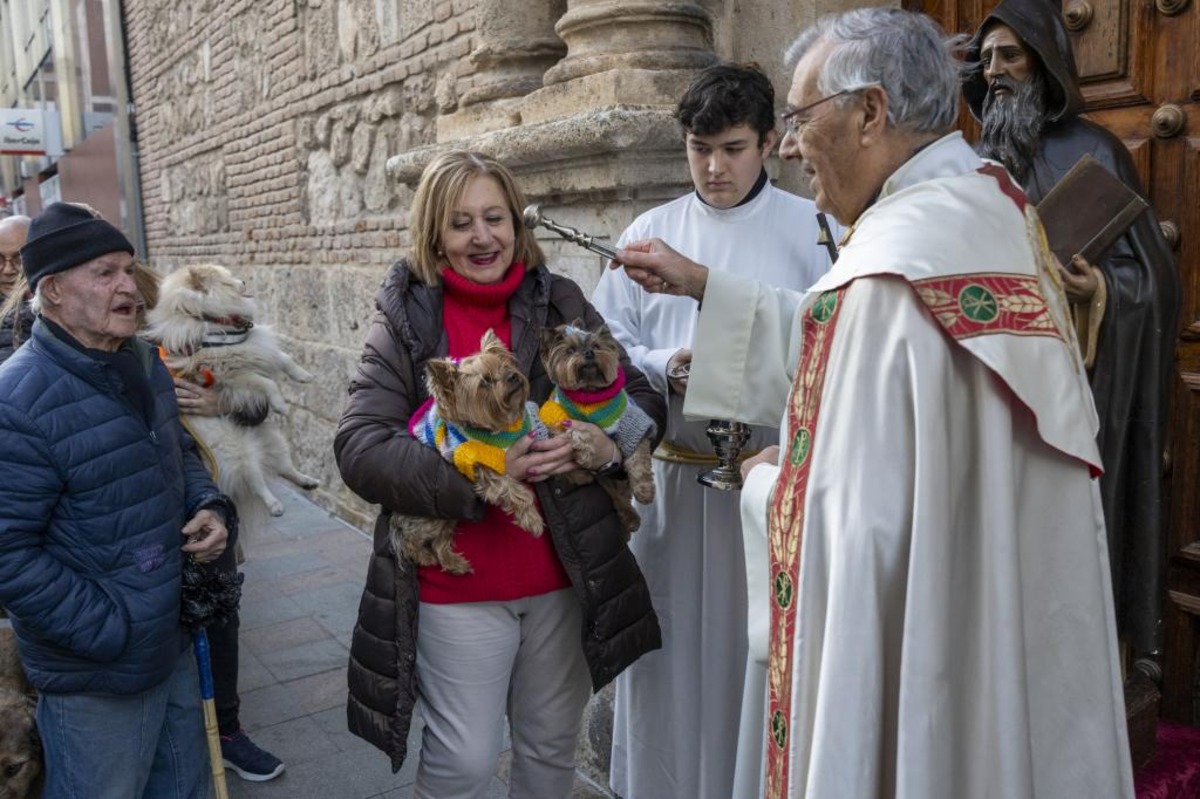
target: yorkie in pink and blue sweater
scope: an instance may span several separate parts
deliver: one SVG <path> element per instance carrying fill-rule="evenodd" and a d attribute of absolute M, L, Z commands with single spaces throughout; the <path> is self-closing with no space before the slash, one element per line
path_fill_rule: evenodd
<path fill-rule="evenodd" d="M 655 495 L 651 461 L 651 442 L 657 429 L 652 419 L 630 400 L 624 389 L 625 375 L 620 364 L 621 347 L 605 325 L 592 332 L 575 325 L 562 325 L 542 333 L 541 357 L 548 376 L 555 383 L 555 390 L 539 411 L 540 418 L 552 432 L 569 436 L 578 461 L 592 463 L 598 460 L 588 438 L 570 429 L 570 421 L 585 421 L 599 426 L 615 444 L 623 457 L 624 480 L 603 467 L 598 475 L 579 470 L 570 474 L 569 478 L 581 483 L 597 479 L 610 495 L 627 532 L 631 533 L 640 527 L 640 517 L 633 505 L 632 498 L 644 504 L 652 502 Z"/>

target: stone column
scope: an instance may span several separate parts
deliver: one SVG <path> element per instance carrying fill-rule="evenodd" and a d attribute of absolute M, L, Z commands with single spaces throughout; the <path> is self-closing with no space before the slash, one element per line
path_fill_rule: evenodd
<path fill-rule="evenodd" d="M 567 57 L 544 73 L 545 87 L 528 98 L 521 113 L 526 124 L 568 116 L 582 108 L 610 106 L 674 107 L 693 71 L 714 62 L 712 14 L 699 2 L 653 2 L 649 0 L 569 0 L 567 12 L 554 28 L 567 45 Z"/>
<path fill-rule="evenodd" d="M 438 141 L 451 141 L 492 130 L 521 125 L 520 106 L 521 99 L 543 86 L 543 74 L 567 52 L 566 44 L 555 34 L 554 25 L 566 10 L 566 0 L 529 0 L 520 3 L 509 0 L 480 0 L 476 8 L 476 45 L 467 58 L 475 70 L 470 86 L 460 94 L 455 112 L 440 117 L 438 121 Z"/>

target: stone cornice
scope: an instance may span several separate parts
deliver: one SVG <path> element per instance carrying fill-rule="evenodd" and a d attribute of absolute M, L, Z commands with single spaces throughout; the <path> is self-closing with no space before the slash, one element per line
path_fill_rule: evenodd
<path fill-rule="evenodd" d="M 688 185 L 684 153 L 678 126 L 669 108 L 616 108 L 591 109 L 571 116 L 537 124 L 502 129 L 404 152 L 387 160 L 389 177 L 412 188 L 416 185 L 424 168 L 438 154 L 453 149 L 466 149 L 486 153 L 506 164 L 521 178 L 523 191 L 534 197 L 550 195 L 569 196 L 599 192 L 620 194 L 630 189 Z"/>

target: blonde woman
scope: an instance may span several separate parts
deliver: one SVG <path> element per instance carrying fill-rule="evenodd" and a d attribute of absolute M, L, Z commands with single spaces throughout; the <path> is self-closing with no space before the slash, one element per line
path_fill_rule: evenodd
<path fill-rule="evenodd" d="M 433 449 L 408 436 L 408 421 L 427 397 L 423 369 L 430 358 L 474 354 L 485 331 L 491 328 L 514 353 L 539 405 L 552 389 L 538 356 L 541 330 L 578 319 L 591 326 L 603 323 L 575 283 L 548 270 L 534 236 L 519 223 L 524 200 L 507 168 L 489 157 L 457 150 L 438 157 L 426 168 L 410 211 L 412 251 L 391 268 L 376 298 L 378 308 L 335 440 L 335 453 L 345 483 L 367 501 L 383 506 L 375 527 L 375 546 L 351 648 L 349 728 L 388 754 L 395 770 L 405 761 L 407 733 L 418 698 L 425 724 L 414 796 L 426 799 L 482 797 L 496 769 L 506 712 L 512 736 L 511 796 L 565 799 L 572 788 L 576 739 L 587 698 L 642 654 L 659 646 L 660 633 L 649 595 L 608 495 L 597 484 L 575 487 L 557 477 L 576 468 L 619 470 L 620 455 L 599 429 L 584 424 L 607 463 L 575 463 L 565 440 L 535 441 L 525 436 L 507 449 L 506 473 L 534 487 L 548 531 L 537 539 L 517 527 L 509 514 L 478 499 L 471 484 Z M 389 546 L 389 514 L 456 518 L 455 548 L 472 564 L 472 572 L 457 576 L 434 566 L 417 567 Z M 662 428 L 665 408 L 661 397 L 624 357 L 628 395 Z"/>

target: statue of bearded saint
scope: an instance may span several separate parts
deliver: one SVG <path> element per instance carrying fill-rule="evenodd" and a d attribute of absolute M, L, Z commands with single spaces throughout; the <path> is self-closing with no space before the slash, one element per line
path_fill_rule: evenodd
<path fill-rule="evenodd" d="M 1105 471 L 1100 484 L 1106 526 L 1118 631 L 1135 653 L 1155 652 L 1161 645 L 1164 498 L 1161 466 L 1166 432 L 1167 396 L 1174 373 L 1174 331 L 1178 330 L 1179 278 L 1174 257 L 1152 210 L 1141 215 L 1121 238 L 1089 266 L 1076 256 L 1061 272 L 1091 382 L 1100 428 L 1098 439 Z M 968 48 L 967 60 L 980 65 L 964 77 L 964 96 L 972 113 L 983 124 L 978 153 L 1006 167 L 1036 206 L 1085 154 L 1092 156 L 1138 194 L 1145 195 L 1132 158 L 1120 138 L 1080 115 L 1086 110 L 1070 39 L 1059 4 L 1038 0 L 1001 0 L 981 23 Z"/>
<path fill-rule="evenodd" d="M 1047 107 L 1048 85 L 1041 69 L 1034 69 L 1022 80 L 1003 74 L 995 76 L 987 89 L 982 106 L 982 134 L 976 149 L 981 156 L 1000 162 L 1021 186 L 1029 192 L 1032 169 L 1043 128 L 1049 116 Z M 1088 308 L 1100 287 L 1100 282 L 1091 265 L 1077 255 L 1070 263 L 1064 264 L 1060 274 L 1068 298 L 1075 309 L 1076 323 L 1085 329 L 1080 332 L 1081 341 L 1093 338 L 1086 331 L 1090 321 Z M 1089 366 L 1095 357 L 1085 345 L 1084 357 Z"/>
<path fill-rule="evenodd" d="M 1016 80 L 1006 75 L 998 75 L 988 88 L 983 104 L 982 134 L 977 149 L 981 156 L 1000 162 L 1022 186 L 1026 185 L 1043 126 L 1047 118 L 1047 82 L 1041 71 L 1034 71 L 1025 80 Z"/>

